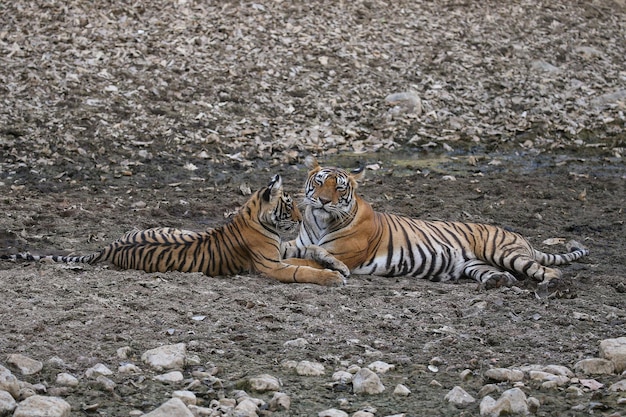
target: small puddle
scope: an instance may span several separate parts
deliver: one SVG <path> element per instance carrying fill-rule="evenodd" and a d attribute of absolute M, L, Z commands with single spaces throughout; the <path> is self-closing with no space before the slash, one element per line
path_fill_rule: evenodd
<path fill-rule="evenodd" d="M 626 179 L 626 165 L 624 159 L 617 156 L 609 156 L 608 152 L 581 152 L 580 156 L 571 152 L 554 153 L 512 152 L 493 152 L 486 154 L 448 153 L 420 152 L 403 152 L 347 153 L 326 156 L 321 164 L 341 167 L 349 170 L 361 166 L 369 167 L 375 174 L 405 176 L 417 174 L 462 175 L 469 175 L 479 173 L 487 173 L 510 172 L 528 175 L 542 169 L 542 175 L 550 175 L 550 168 L 555 168 L 567 166 L 570 172 L 579 175 L 588 175 L 596 177 L 616 177 Z"/>

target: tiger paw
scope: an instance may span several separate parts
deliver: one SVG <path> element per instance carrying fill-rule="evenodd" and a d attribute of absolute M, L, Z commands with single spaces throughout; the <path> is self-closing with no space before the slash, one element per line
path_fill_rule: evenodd
<path fill-rule="evenodd" d="M 346 279 L 344 275 L 338 271 L 324 270 L 323 279 L 320 283 L 321 285 L 330 286 L 343 286 L 347 283 Z"/>
<path fill-rule="evenodd" d="M 482 287 L 486 289 L 490 289 L 504 287 L 510 287 L 514 285 L 518 282 L 514 276 L 508 272 L 497 273 L 491 274 L 487 280 L 482 283 Z"/>

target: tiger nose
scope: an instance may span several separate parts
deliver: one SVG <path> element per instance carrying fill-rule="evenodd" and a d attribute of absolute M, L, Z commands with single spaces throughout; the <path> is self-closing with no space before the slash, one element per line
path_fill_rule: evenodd
<path fill-rule="evenodd" d="M 321 197 L 319 197 L 319 200 L 322 205 L 325 205 L 331 202 L 331 200 L 327 198 Z"/>

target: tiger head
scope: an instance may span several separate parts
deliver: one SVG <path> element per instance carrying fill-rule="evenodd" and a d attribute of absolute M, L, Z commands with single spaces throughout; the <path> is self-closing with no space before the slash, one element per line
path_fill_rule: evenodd
<path fill-rule="evenodd" d="M 305 164 L 309 170 L 307 179 L 305 183 L 305 205 L 313 210 L 315 218 L 324 222 L 330 222 L 334 220 L 345 219 L 352 211 L 356 201 L 356 197 L 357 182 L 363 175 L 362 168 L 349 172 L 341 168 L 329 167 L 320 167 L 316 158 L 312 156 L 308 156 L 305 161 Z"/>
<path fill-rule="evenodd" d="M 293 231 L 298 227 L 302 220 L 301 214 L 290 195 L 283 192 L 282 179 L 279 175 L 274 175 L 268 186 L 258 191 L 259 209 L 258 217 L 261 223 L 270 229 L 279 233 L 284 233 Z"/>

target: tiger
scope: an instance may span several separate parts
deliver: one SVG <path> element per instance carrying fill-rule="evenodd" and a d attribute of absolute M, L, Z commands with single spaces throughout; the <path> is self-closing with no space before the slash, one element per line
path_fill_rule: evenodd
<path fill-rule="evenodd" d="M 282 243 L 282 257 L 296 256 L 309 245 L 318 245 L 347 266 L 352 274 L 365 274 L 392 277 L 405 275 L 437 281 L 456 281 L 463 277 L 474 279 L 484 288 L 515 285 L 518 277 L 531 277 L 547 288 L 548 283 L 561 277 L 561 271 L 547 266 L 560 265 L 574 261 L 589 254 L 588 250 L 576 241 L 570 241 L 567 245 L 569 253 L 556 255 L 545 253 L 533 248 L 527 239 L 519 234 L 494 225 L 448 221 L 428 221 L 375 211 L 357 192 L 357 182 L 363 175 L 363 169 L 358 169 L 351 172 L 335 167 L 321 167 L 314 156 L 308 156 L 304 162 L 309 170 L 304 189 L 303 219 L 297 239 Z"/>
<path fill-rule="evenodd" d="M 223 276 L 251 272 L 257 272 L 284 283 L 309 283 L 328 286 L 343 285 L 350 272 L 345 265 L 313 245 L 303 250 L 299 259 L 280 260 L 281 239 L 279 233 L 294 231 L 302 221 L 301 213 L 289 195 L 284 193 L 280 175 L 275 175 L 268 186 L 256 191 L 227 224 L 216 228 L 198 232 L 165 227 L 131 231 L 102 249 L 90 255 L 80 256 L 60 256 L 54 255 L 38 256 L 27 253 L 0 256 L 0 259 L 36 261 L 47 260 L 64 263 L 82 263 L 93 264 L 106 261 L 122 269 L 142 270 L 149 273 L 174 271 L 187 272 L 201 272 L 209 276 Z"/>

